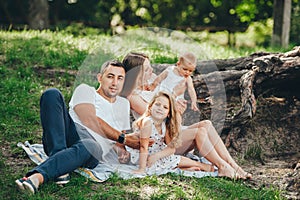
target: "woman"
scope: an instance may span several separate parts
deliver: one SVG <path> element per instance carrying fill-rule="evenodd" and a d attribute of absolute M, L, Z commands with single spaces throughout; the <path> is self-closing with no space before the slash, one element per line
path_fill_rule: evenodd
<path fill-rule="evenodd" d="M 244 179 L 251 178 L 252 175 L 244 171 L 234 160 L 229 153 L 213 125 L 210 120 L 204 120 L 189 126 L 181 131 L 181 137 L 182 145 L 176 149 L 176 154 L 183 155 L 196 147 L 203 157 L 204 157 L 218 168 L 218 176 L 225 176 L 231 178 L 240 178 Z M 154 92 L 144 90 L 145 89 L 153 76 L 153 70 L 150 64 L 150 60 L 147 55 L 140 53 L 129 53 L 124 57 L 123 62 L 126 73 L 126 78 L 124 86 L 125 89 L 120 93 L 130 101 L 130 105 L 134 115 L 134 117 L 141 115 L 146 111 L 148 104 L 154 95 Z M 177 103 L 178 108 L 182 114 L 186 107 L 186 102 L 180 99 Z M 182 90 L 182 87 L 178 87 L 177 90 Z"/>

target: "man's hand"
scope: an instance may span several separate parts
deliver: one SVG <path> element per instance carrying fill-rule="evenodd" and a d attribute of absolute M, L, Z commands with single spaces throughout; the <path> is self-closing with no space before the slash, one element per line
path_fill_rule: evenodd
<path fill-rule="evenodd" d="M 125 134 L 126 140 L 125 146 L 126 145 L 130 147 L 135 149 L 139 149 L 140 147 L 140 140 L 139 133 L 136 132 L 136 133 Z M 154 140 L 153 139 L 149 139 L 149 146 L 152 146 L 154 144 Z"/>
<path fill-rule="evenodd" d="M 140 147 L 140 142 L 139 133 L 132 133 L 128 134 L 125 134 L 125 145 L 135 149 L 139 149 Z"/>

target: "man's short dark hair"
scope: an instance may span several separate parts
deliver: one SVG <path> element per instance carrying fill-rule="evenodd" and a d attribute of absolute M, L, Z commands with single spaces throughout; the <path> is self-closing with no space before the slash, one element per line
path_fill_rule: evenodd
<path fill-rule="evenodd" d="M 124 65 L 122 64 L 123 63 L 117 60 L 110 60 L 112 61 L 108 61 L 102 64 L 104 65 L 101 66 L 100 73 L 103 74 L 108 67 L 108 66 L 112 65 L 110 66 L 120 67 L 124 68 Z"/>

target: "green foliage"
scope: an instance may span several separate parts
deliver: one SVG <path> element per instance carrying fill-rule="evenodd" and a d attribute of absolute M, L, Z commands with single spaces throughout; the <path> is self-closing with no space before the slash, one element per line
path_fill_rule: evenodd
<path fill-rule="evenodd" d="M 114 174 L 108 181 L 100 184 L 94 183 L 75 173 L 71 174 L 71 182 L 64 187 L 60 187 L 53 183 L 42 185 L 39 192 L 34 196 L 18 192 L 13 181 L 22 176 L 34 166 L 23 151 L 16 147 L 17 142 L 21 141 L 30 140 L 34 143 L 41 143 L 41 126 L 39 120 L 39 99 L 42 92 L 49 87 L 56 87 L 60 89 L 68 102 L 72 93 L 72 85 L 76 82 L 72 69 L 78 69 L 77 72 L 81 71 L 87 55 L 92 55 L 99 46 L 105 50 L 101 54 L 121 58 L 127 52 L 131 50 L 146 52 L 155 63 L 167 62 L 174 63 L 177 58 L 177 51 L 178 47 L 186 48 L 183 43 L 193 44 L 182 33 L 172 32 L 162 32 L 173 35 L 172 40 L 162 39 L 164 35 L 160 37 L 148 33 L 146 39 L 137 33 L 129 35 L 127 39 L 123 36 L 108 37 L 103 35 L 93 35 L 85 37 L 75 37 L 64 32 L 37 31 L 9 32 L 1 31 L 0 36 L 0 131 L 1 150 L 0 155 L 0 195 L 2 199 L 281 199 L 279 191 L 267 188 L 253 189 L 241 181 L 234 181 L 221 178 L 214 178 L 210 177 L 198 179 L 170 174 L 159 177 L 155 176 L 138 179 L 123 180 Z M 235 48 L 229 49 L 219 45 L 215 41 L 213 45 L 204 41 L 200 43 L 193 41 L 197 45 L 201 45 L 204 51 L 196 53 L 204 59 L 203 52 L 216 58 L 223 58 L 243 56 L 252 53 L 257 49 L 240 50 Z M 250 155 L 258 156 L 259 152 L 254 149 Z"/>
<path fill-rule="evenodd" d="M 265 20 L 271 17 L 272 17 L 272 13 L 273 9 L 272 8 L 273 4 L 273 0 L 241 0 L 236 6 L 236 12 L 237 14 L 240 18 L 241 22 L 247 22 L 249 23 L 257 21 Z"/>
<path fill-rule="evenodd" d="M 270 45 L 272 32 L 273 24 L 273 20 L 269 19 L 264 22 L 253 22 L 249 27 L 246 32 L 247 35 L 248 33 L 248 41 L 255 41 L 255 45 L 260 46 L 262 46 L 266 47 Z"/>
<path fill-rule="evenodd" d="M 139 0 L 119 0 L 103 1 L 91 0 L 87 2 L 81 1 L 71 4 L 66 3 L 66 1 L 49 1 L 49 16 L 53 31 L 58 27 L 63 27 L 68 26 L 68 31 L 78 34 L 85 34 L 96 30 L 93 29 L 86 31 L 80 28 L 81 23 L 89 26 L 96 27 L 107 33 L 122 31 L 124 26 L 155 27 L 161 27 L 175 29 L 182 27 L 187 28 L 192 28 L 207 27 L 226 30 L 234 30 L 247 27 L 249 23 L 255 20 L 264 20 L 272 16 L 272 1 L 250 0 L 234 0 L 230 1 L 212 0 L 191 0 L 187 1 L 175 0 Z M 27 24 L 29 6 L 32 2 L 27 0 L 22 2 L 20 6 L 12 1 L 8 1 L 1 3 L 3 10 L 0 10 L 0 15 L 4 17 L 3 21 L 7 23 L 9 27 L 18 28 L 16 23 Z M 73 24 L 75 21 L 76 25 Z"/>
<path fill-rule="evenodd" d="M 296 44 L 294 45 L 299 45 L 300 43 L 300 25 L 299 27 L 300 21 L 300 1 L 295 1 L 292 10 L 291 24 L 290 37 L 291 44 L 292 43 Z"/>
<path fill-rule="evenodd" d="M 85 26 L 83 23 L 71 23 L 71 24 L 64 28 L 63 31 L 64 32 L 68 34 L 70 34 L 76 36 L 80 36 L 95 35 L 100 34 L 102 33 L 101 29 L 94 28 Z"/>

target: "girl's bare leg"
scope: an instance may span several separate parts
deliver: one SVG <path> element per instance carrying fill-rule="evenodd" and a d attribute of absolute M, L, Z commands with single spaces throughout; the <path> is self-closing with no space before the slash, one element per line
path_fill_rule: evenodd
<path fill-rule="evenodd" d="M 193 127 L 199 126 L 198 127 L 198 128 L 202 127 L 206 129 L 208 134 L 209 139 L 214 148 L 221 158 L 231 165 L 240 175 L 243 178 L 251 178 L 252 176 L 251 174 L 244 171 L 235 161 L 231 156 L 228 151 L 226 147 L 216 130 L 210 120 L 205 120 L 190 126 Z"/>

